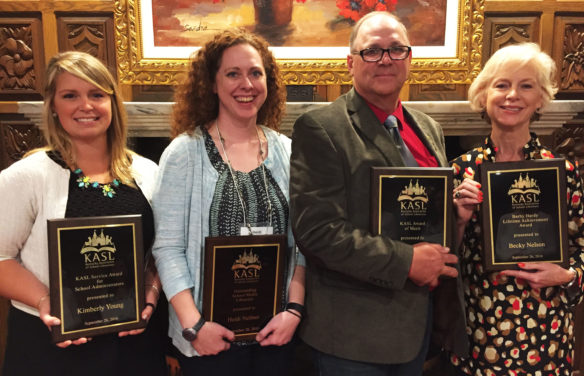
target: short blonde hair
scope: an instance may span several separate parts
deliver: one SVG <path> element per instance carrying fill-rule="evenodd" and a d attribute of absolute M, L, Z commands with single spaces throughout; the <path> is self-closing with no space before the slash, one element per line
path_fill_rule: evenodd
<path fill-rule="evenodd" d="M 43 120 L 45 124 L 44 133 L 48 148 L 59 152 L 64 160 L 71 167 L 75 167 L 75 155 L 69 134 L 63 128 L 53 110 L 57 79 L 62 73 L 67 72 L 95 86 L 109 95 L 111 99 L 112 120 L 107 132 L 107 141 L 111 159 L 110 166 L 110 172 L 113 178 L 118 178 L 122 183 L 135 187 L 131 172 L 132 152 L 126 148 L 127 136 L 127 125 L 126 114 L 122 98 L 116 81 L 108 69 L 101 61 L 89 54 L 77 51 L 66 51 L 52 57 L 48 64 L 45 77 Z"/>
<path fill-rule="evenodd" d="M 489 59 L 480 73 L 470 86 L 468 93 L 468 99 L 473 110 L 481 112 L 485 111 L 487 89 L 493 80 L 497 77 L 500 72 L 510 68 L 515 69 L 531 66 L 537 73 L 536 80 L 542 92 L 542 103 L 544 108 L 553 99 L 558 90 L 555 77 L 556 73 L 556 65 L 552 58 L 544 52 L 542 52 L 539 45 L 535 43 L 522 43 L 504 47 L 495 52 Z"/>

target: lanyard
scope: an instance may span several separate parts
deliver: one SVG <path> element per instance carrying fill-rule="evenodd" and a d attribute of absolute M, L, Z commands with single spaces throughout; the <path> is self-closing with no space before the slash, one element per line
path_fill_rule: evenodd
<path fill-rule="evenodd" d="M 243 199 L 243 195 L 237 178 L 232 168 L 230 160 L 225 149 L 224 140 L 220 132 L 217 121 L 216 120 L 215 125 L 221 148 L 225 157 L 229 170 L 231 176 L 242 208 L 244 225 L 248 228 L 250 236 L 252 233 L 252 227 L 247 218 L 247 212 L 245 203 Z M 258 167 L 261 167 L 262 171 L 265 192 L 268 205 L 267 214 L 269 221 L 269 226 L 272 226 L 272 205 L 270 200 L 268 186 L 265 169 L 263 155 L 263 144 L 261 140 L 257 126 L 256 127 L 256 133 L 259 143 L 259 151 L 260 161 Z"/>

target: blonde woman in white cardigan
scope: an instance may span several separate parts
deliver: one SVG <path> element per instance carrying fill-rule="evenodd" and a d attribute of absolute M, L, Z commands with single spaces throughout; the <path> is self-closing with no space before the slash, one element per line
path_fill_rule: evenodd
<path fill-rule="evenodd" d="M 115 80 L 104 65 L 91 55 L 79 52 L 66 52 L 57 55 L 50 60 L 47 68 L 44 111 L 46 148 L 38 150 L 0 173 L 0 295 L 11 299 L 12 305 L 10 312 L 4 375 L 22 375 L 109 374 L 159 374 L 164 371 L 164 327 L 141 330 L 66 341 L 53 345 L 50 334 L 51 327 L 60 324 L 60 319 L 50 314 L 47 219 L 109 215 L 142 214 L 145 246 L 153 242 L 153 220 L 149 201 L 157 167 L 155 163 L 137 155 L 126 148 L 126 126 L 123 105 Z M 145 273 L 147 306 L 141 314 L 143 319 L 150 320 L 158 302 L 160 283 L 155 269 L 152 265 Z"/>

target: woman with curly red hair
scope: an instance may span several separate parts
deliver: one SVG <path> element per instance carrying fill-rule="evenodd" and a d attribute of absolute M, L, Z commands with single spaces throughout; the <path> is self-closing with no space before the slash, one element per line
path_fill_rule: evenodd
<path fill-rule="evenodd" d="M 223 375 L 232 374 L 261 375 L 288 374 L 290 367 L 291 349 L 289 343 L 302 317 L 304 298 L 304 269 L 302 256 L 296 253 L 289 225 L 289 163 L 291 141 L 277 132 L 285 104 L 285 92 L 276 63 L 264 40 L 241 29 L 222 31 L 198 51 L 191 64 L 187 80 L 176 92 L 172 133 L 175 138 L 164 152 L 153 200 L 157 235 L 153 251 L 165 291 L 171 304 L 169 333 L 178 352 L 182 371 L 186 375 Z M 234 332 L 216 322 L 206 322 L 202 315 L 202 260 L 205 238 L 209 236 L 241 236 L 253 228 L 260 228 L 267 233 L 288 235 L 288 277 L 284 299 L 287 305 L 260 330 L 252 344 L 235 342 Z"/>

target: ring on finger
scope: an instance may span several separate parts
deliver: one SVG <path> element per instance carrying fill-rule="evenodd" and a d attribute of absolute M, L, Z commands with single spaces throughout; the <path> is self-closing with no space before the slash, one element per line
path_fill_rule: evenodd
<path fill-rule="evenodd" d="M 461 196 L 460 191 L 456 191 L 454 196 L 455 196 L 456 199 L 459 199 Z"/>

